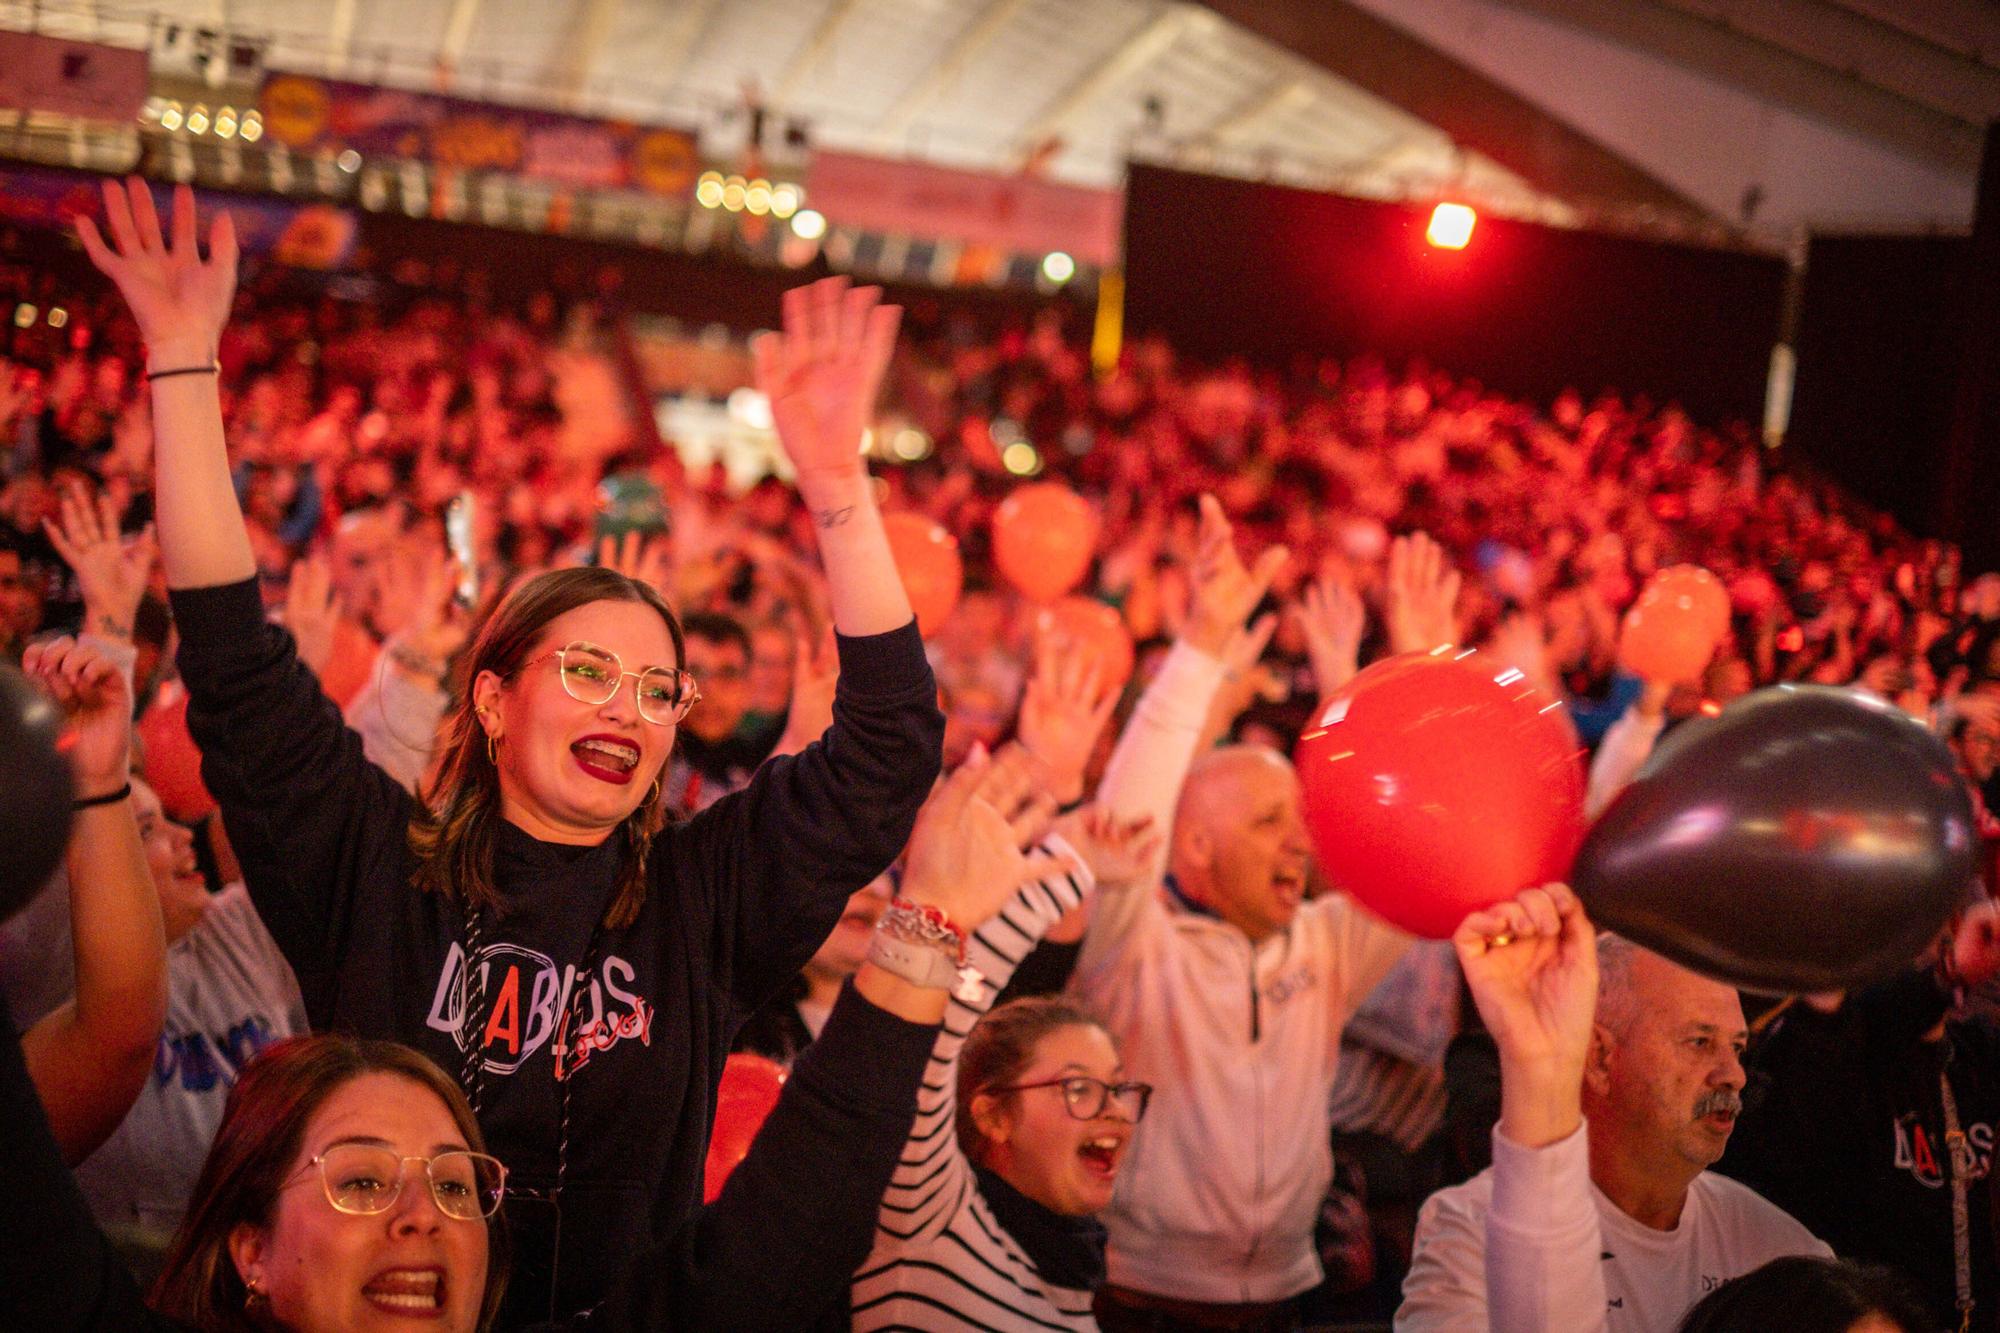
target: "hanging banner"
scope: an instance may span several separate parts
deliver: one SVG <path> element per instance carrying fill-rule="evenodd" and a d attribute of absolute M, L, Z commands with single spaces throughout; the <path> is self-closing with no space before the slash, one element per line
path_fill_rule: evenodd
<path fill-rule="evenodd" d="M 1123 199 L 1119 191 L 1061 184 L 1035 178 L 990 174 L 857 154 L 816 151 L 808 175 L 808 203 L 838 226 L 940 240 L 949 239 L 1027 255 L 1062 251 L 1083 262 L 1101 266 L 1116 263 L 1120 245 Z"/>
<path fill-rule="evenodd" d="M 356 217 L 349 211 L 322 204 L 298 204 L 282 200 L 196 190 L 197 209 L 204 219 L 220 208 L 230 211 L 244 255 L 269 255 L 281 263 L 297 267 L 332 269 L 343 266 L 355 245 Z M 77 216 L 90 216 L 102 225 L 103 200 L 100 175 L 67 169 L 0 165 L 0 223 L 61 232 L 71 231 Z M 170 215 L 171 188 L 155 182 L 152 187 L 159 214 Z"/>
<path fill-rule="evenodd" d="M 353 150 L 365 155 L 417 161 L 440 167 L 493 171 L 580 188 L 629 189 L 670 196 L 687 193 L 695 178 L 697 166 L 695 137 L 679 129 L 634 124 L 281 73 L 267 76 L 259 93 L 266 134 L 295 151 Z"/>
<path fill-rule="evenodd" d="M 49 113 L 81 119 L 132 121 L 139 115 L 148 91 L 148 57 L 146 52 L 27 33 L 0 30 L 0 109 Z"/>

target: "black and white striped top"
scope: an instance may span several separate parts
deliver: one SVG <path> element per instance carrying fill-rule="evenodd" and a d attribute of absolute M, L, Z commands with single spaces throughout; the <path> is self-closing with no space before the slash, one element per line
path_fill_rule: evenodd
<path fill-rule="evenodd" d="M 1085 897 L 1092 885 L 1086 870 L 1028 885 L 968 941 L 968 960 L 984 976 L 980 999 L 971 1005 L 952 997 L 919 1092 L 918 1109 L 899 1165 L 883 1200 L 875 1245 L 851 1286 L 853 1330 L 919 1330 L 930 1333 L 958 1330 L 1095 1330 L 1091 1292 L 1049 1284 L 993 1217 L 954 1133 L 957 1060 L 967 1035 L 1050 926 Z"/>

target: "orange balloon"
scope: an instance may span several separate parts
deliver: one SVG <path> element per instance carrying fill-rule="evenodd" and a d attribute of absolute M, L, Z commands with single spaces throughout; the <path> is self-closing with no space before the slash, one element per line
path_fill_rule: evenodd
<path fill-rule="evenodd" d="M 1049 602 L 1075 589 L 1087 573 L 1094 551 L 1097 534 L 1096 518 L 1087 503 L 1067 487 L 1050 481 L 1018 487 L 997 507 L 992 524 L 994 559 L 1002 575 L 1032 600 Z"/>
<path fill-rule="evenodd" d="M 1714 637 L 1719 641 L 1729 632 L 1731 613 L 1731 599 L 1728 591 L 1721 581 L 1704 568 L 1692 565 L 1677 565 L 1658 572 L 1649 583 L 1648 590 L 1657 589 L 1664 596 L 1691 597 L 1708 622 Z"/>
<path fill-rule="evenodd" d="M 1106 604 L 1084 596 L 1072 596 L 1063 598 L 1038 611 L 1036 625 L 1039 635 L 1056 634 L 1068 640 L 1077 651 L 1090 654 L 1101 666 L 1103 684 L 1120 688 L 1130 679 L 1135 665 L 1135 651 L 1131 635 L 1118 611 Z"/>
<path fill-rule="evenodd" d="M 957 540 L 940 525 L 916 513 L 900 512 L 884 515 L 883 521 L 892 554 L 921 632 L 927 639 L 941 627 L 956 605 L 963 587 L 963 571 Z"/>
<path fill-rule="evenodd" d="M 1625 615 L 1620 635 L 1619 662 L 1625 669 L 1646 679 L 1677 683 L 1698 681 L 1720 641 L 1712 613 L 1693 592 L 1667 590 L 1651 584 Z"/>
<path fill-rule="evenodd" d="M 746 1156 L 758 1131 L 776 1104 L 787 1075 L 783 1067 L 761 1055 L 740 1052 L 728 1055 L 719 1090 L 715 1119 L 705 1164 L 704 1183 L 704 1202 L 712 1202 L 719 1195 L 729 1175 Z"/>

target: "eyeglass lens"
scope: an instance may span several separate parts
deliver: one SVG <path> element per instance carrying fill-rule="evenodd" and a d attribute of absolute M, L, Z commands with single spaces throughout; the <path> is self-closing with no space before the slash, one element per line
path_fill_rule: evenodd
<path fill-rule="evenodd" d="M 625 674 L 619 657 L 608 651 L 586 643 L 572 643 L 560 651 L 559 663 L 566 691 L 580 702 L 597 705 L 608 702 L 621 686 Z M 657 724 L 670 724 L 682 718 L 692 702 L 691 678 L 684 673 L 653 667 L 636 674 L 640 716 Z"/>
<path fill-rule="evenodd" d="M 1107 1084 L 1095 1078 L 1079 1076 L 1064 1081 L 1061 1085 L 1066 1107 L 1073 1117 L 1086 1120 L 1103 1116 L 1107 1102 L 1113 1105 L 1121 1116 L 1136 1122 L 1143 1116 L 1151 1090 L 1147 1085 L 1137 1083 Z"/>
<path fill-rule="evenodd" d="M 393 1207 L 401 1193 L 406 1159 L 387 1149 L 363 1144 L 339 1144 L 320 1157 L 320 1169 L 328 1199 L 342 1212 L 376 1215 Z M 491 1215 L 499 1205 L 505 1173 L 498 1160 L 487 1155 L 457 1150 L 432 1157 L 425 1166 L 432 1194 L 441 1213 L 463 1220 L 475 1220 Z"/>

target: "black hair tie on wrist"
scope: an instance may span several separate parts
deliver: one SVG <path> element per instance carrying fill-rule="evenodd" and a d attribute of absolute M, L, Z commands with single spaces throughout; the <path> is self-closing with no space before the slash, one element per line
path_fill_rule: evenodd
<path fill-rule="evenodd" d="M 97 796 L 75 800 L 71 803 L 73 811 L 114 804 L 129 797 L 134 789 L 129 781 L 119 789 Z"/>
<path fill-rule="evenodd" d="M 218 361 L 203 365 L 182 367 L 156 371 L 149 370 L 145 374 L 145 379 L 149 382 L 171 377 L 198 374 L 219 374 L 220 367 Z"/>

